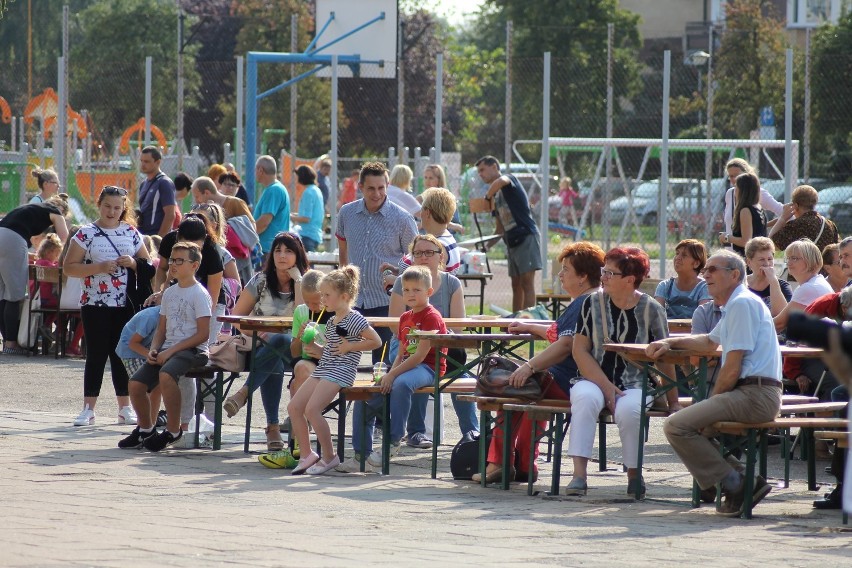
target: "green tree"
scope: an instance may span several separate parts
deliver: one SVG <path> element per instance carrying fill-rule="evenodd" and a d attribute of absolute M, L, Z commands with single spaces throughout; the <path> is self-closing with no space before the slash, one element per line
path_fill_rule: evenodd
<path fill-rule="evenodd" d="M 599 0 L 595 2 L 572 0 L 552 0 L 537 2 L 518 0 L 489 0 L 489 9 L 484 11 L 478 25 L 483 26 L 480 36 L 486 38 L 482 45 L 492 48 L 505 42 L 505 31 L 491 23 L 512 20 L 514 26 L 513 49 L 513 138 L 539 138 L 541 133 L 541 112 L 542 58 L 545 51 L 551 52 L 552 104 L 551 129 L 554 135 L 601 136 L 605 133 L 607 24 L 615 24 L 613 81 L 616 121 L 622 111 L 620 101 L 629 100 L 640 89 L 638 52 L 640 41 L 638 29 L 639 15 L 619 8 L 617 0 Z"/>
<path fill-rule="evenodd" d="M 835 180 L 847 180 L 852 174 L 852 153 L 849 148 L 852 143 L 852 111 L 849 104 L 849 98 L 852 91 L 852 13 L 837 22 L 837 26 L 824 26 L 817 31 L 812 43 L 813 47 L 812 58 L 813 63 L 812 74 L 814 128 L 813 145 L 815 162 L 822 162 L 825 174 Z"/>
<path fill-rule="evenodd" d="M 145 56 L 153 57 L 152 122 L 162 129 L 168 139 L 175 136 L 177 106 L 176 97 L 177 52 L 177 7 L 171 0 L 99 0 L 79 13 L 75 19 L 80 35 L 71 46 L 70 99 L 75 108 L 87 109 L 94 123 L 95 139 L 103 143 L 110 151 L 123 131 L 144 115 L 145 83 Z M 197 47 L 191 45 L 184 51 L 185 110 L 194 107 L 199 78 L 192 64 Z"/>
<path fill-rule="evenodd" d="M 785 77 L 784 27 L 768 0 L 733 0 L 726 5 L 726 29 L 722 35 L 715 63 L 714 75 L 718 83 L 715 93 L 716 124 L 723 136 L 748 138 L 750 131 L 757 127 L 760 109 L 770 105 L 778 112 L 784 106 Z"/>

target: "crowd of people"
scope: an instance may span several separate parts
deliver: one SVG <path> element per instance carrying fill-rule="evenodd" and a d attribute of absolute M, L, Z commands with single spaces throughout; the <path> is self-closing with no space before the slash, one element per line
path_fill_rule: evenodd
<path fill-rule="evenodd" d="M 390 395 L 390 458 L 405 444 L 415 448 L 431 448 L 425 425 L 426 397 L 413 392 L 432 383 L 437 350 L 416 331 L 448 332 L 444 319 L 465 316 L 464 296 L 455 274 L 461 260 L 451 229 L 458 209 L 441 166 L 428 166 L 425 192 L 411 194 L 413 172 L 402 164 L 389 172 L 381 162 L 366 163 L 357 174 L 358 197 L 340 206 L 336 235 L 340 268 L 325 274 L 309 268 L 308 253 L 321 247 L 329 193 L 327 160 L 293 171 L 303 189 L 296 204 L 280 180 L 276 160 L 261 155 L 255 166 L 259 198 L 252 208 L 234 167 L 214 165 L 206 176 L 169 178 L 160 168 L 162 156 L 156 147 L 142 149 L 140 167 L 145 178 L 138 191 L 138 210 L 123 187 L 105 186 L 96 198 L 97 219 L 68 233 L 68 196 L 61 193 L 55 171 L 36 171 L 40 194 L 0 220 L 0 327 L 6 356 L 28 352 L 18 343 L 21 305 L 27 291 L 28 247 L 38 240 L 37 263 L 62 266 L 66 278 L 79 280 L 81 325 L 87 341 L 82 410 L 73 425 L 93 425 L 107 359 L 118 404 L 118 422 L 136 426 L 118 447 L 157 450 L 180 444 L 196 405 L 195 382 L 180 377 L 208 362 L 210 345 L 220 339 L 222 314 L 293 316 L 294 324 L 290 333 L 264 333 L 248 381 L 223 403 L 228 417 L 236 416 L 254 390 L 260 390 L 265 413 L 268 452 L 258 461 L 272 469 L 293 465 L 282 438 L 279 411 L 286 372 L 292 371 L 286 428 L 300 450 L 293 475 L 378 467 L 384 457 L 372 448 L 375 409 Z M 745 482 L 740 462 L 722 457 L 708 427 L 719 420 L 761 422 L 777 416 L 784 385 L 823 400 L 848 400 L 848 388 L 818 360 L 781 361 L 779 346 L 792 313 L 803 312 L 852 321 L 852 236 L 841 241 L 835 225 L 814 211 L 819 194 L 810 186 L 799 186 L 786 206 L 771 200 L 749 164 L 737 158 L 726 165 L 732 185 L 725 198 L 725 231 L 719 235 L 721 249 L 712 254 L 701 241 L 686 238 L 675 247 L 673 277 L 659 282 L 652 296 L 639 290 L 651 267 L 646 251 L 624 245 L 605 251 L 588 241 L 569 244 L 558 253 L 560 285 L 574 299 L 552 326 L 516 321 L 508 331 L 535 334 L 550 344 L 511 374 L 510 383 L 518 387 L 545 368 L 555 377 L 544 396 L 571 400 L 572 413 L 567 452 L 574 464 L 568 494 L 585 495 L 589 489 L 587 469 L 600 413 L 608 410 L 619 429 L 627 475 L 627 495 L 643 497 L 648 489 L 637 467 L 640 416 L 645 372 L 604 347 L 609 342 L 649 344 L 648 355 L 657 359 L 672 348 L 723 349 L 721 361 L 711 374 L 711 397 L 682 410 L 675 389 L 668 390 L 665 436 L 705 493 L 720 484 L 725 497 L 717 512 L 732 516 L 742 512 Z M 535 304 L 534 275 L 541 267 L 540 232 L 532 216 L 526 192 L 514 176 L 501 172 L 497 159 L 487 155 L 475 163 L 506 248 L 515 311 Z M 371 351 L 373 363 L 388 363 L 378 381 L 382 394 L 354 406 L 353 458 L 340 463 L 323 412 L 342 388 L 353 385 L 362 352 Z M 511 479 L 533 480 L 538 446 L 529 447 L 530 421 L 518 414 L 490 440 L 487 469 L 473 478 L 499 479 L 507 467 Z M 462 434 L 478 432 L 475 406 L 452 399 Z M 814 506 L 839 508 L 844 459 L 834 459 L 837 488 Z M 693 319 L 693 336 L 669 337 L 667 319 Z M 774 270 L 775 250 L 782 250 L 794 288 Z M 365 317 L 392 316 L 398 325 L 372 328 Z M 758 503 L 771 489 L 764 479 L 755 480 L 753 502 Z M 513 463 L 503 464 L 503 437 L 515 451 Z M 193 209 L 181 215 L 178 204 L 184 195 L 192 195 Z M 657 366 L 668 377 L 682 376 L 680 370 L 661 362 Z M 320 454 L 309 449 L 311 428 L 319 440 Z M 463 364 L 466 352 L 450 353 L 453 364 Z M 764 205 L 779 215 L 768 223 Z"/>

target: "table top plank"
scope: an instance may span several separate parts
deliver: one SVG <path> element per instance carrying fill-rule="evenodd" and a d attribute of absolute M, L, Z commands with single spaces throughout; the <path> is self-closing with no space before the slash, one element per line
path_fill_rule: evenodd
<path fill-rule="evenodd" d="M 228 315 L 219 317 L 218 320 L 226 323 L 237 324 L 245 331 L 272 331 L 292 328 L 292 316 L 260 316 L 248 315 L 242 316 Z M 449 328 L 493 328 L 506 329 L 514 322 L 520 321 L 534 324 L 551 325 L 553 321 L 547 320 L 499 318 L 495 316 L 485 317 L 444 318 L 445 325 Z M 389 317 L 367 317 L 367 321 L 374 327 L 387 327 L 399 324 L 399 318 Z"/>

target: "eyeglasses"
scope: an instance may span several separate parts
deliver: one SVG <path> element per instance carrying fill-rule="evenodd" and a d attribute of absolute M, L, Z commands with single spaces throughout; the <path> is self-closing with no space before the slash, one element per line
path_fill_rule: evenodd
<path fill-rule="evenodd" d="M 108 195 L 118 195 L 125 196 L 129 193 L 127 190 L 121 187 L 115 186 L 105 186 L 102 191 L 104 193 Z"/>
<path fill-rule="evenodd" d="M 418 258 L 425 256 L 425 257 L 430 258 L 436 254 L 440 254 L 442 250 L 426 250 L 424 251 L 413 251 L 412 254 L 413 257 Z"/>
<path fill-rule="evenodd" d="M 175 265 L 180 266 L 187 262 L 192 262 L 188 259 L 182 258 L 177 257 L 179 258 L 169 258 L 168 260 L 168 264 L 171 265 Z"/>
<path fill-rule="evenodd" d="M 725 267 L 712 266 L 708 266 L 704 268 L 704 269 L 701 273 L 702 275 L 709 274 L 713 275 L 716 271 L 721 270 L 725 270 L 730 271 L 734 270 L 733 268 Z"/>
<path fill-rule="evenodd" d="M 232 187 L 236 188 L 239 187 L 239 184 L 232 182 L 223 182 L 221 185 L 223 186 Z"/>
<path fill-rule="evenodd" d="M 611 270 L 607 270 L 603 268 L 601 268 L 601 276 L 604 277 L 610 278 L 610 279 L 616 276 L 623 276 L 623 273 L 615 272 Z"/>
<path fill-rule="evenodd" d="M 797 262 L 804 259 L 802 258 L 804 257 L 791 256 L 787 256 L 786 259 L 788 263 L 791 262 Z"/>

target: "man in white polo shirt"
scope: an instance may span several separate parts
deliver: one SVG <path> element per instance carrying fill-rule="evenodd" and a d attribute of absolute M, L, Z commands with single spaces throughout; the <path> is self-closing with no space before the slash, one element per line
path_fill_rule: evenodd
<path fill-rule="evenodd" d="M 709 426 L 719 421 L 757 423 L 774 420 L 780 407 L 782 391 L 780 350 L 771 314 L 765 304 L 744 285 L 746 269 L 743 259 L 731 251 L 722 250 L 709 258 L 704 270 L 709 292 L 722 311 L 722 320 L 709 334 L 670 338 L 650 343 L 646 354 L 657 359 L 672 348 L 683 348 L 710 351 L 721 345 L 723 350 L 721 365 L 711 397 L 675 413 L 665 421 L 664 432 L 672 447 L 703 490 L 710 489 L 720 482 L 726 499 L 717 510 L 719 514 L 733 517 L 742 514 L 745 483 L 741 465 L 732 455 L 725 459 L 709 436 L 716 434 Z M 754 506 L 767 495 L 772 488 L 759 477 L 754 486 L 753 501 Z"/>

